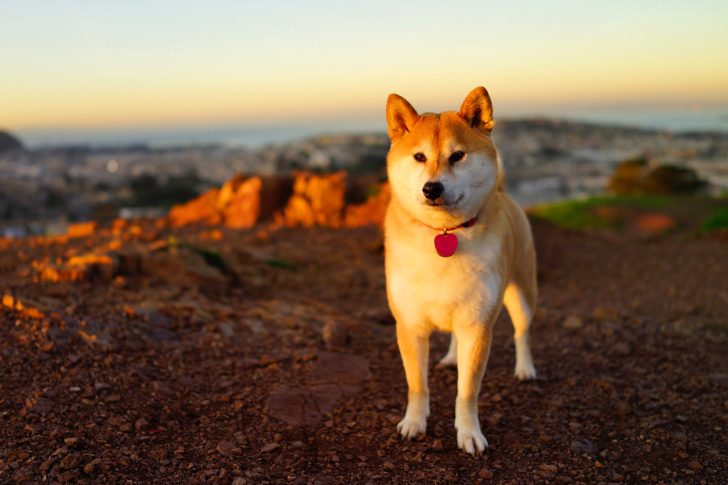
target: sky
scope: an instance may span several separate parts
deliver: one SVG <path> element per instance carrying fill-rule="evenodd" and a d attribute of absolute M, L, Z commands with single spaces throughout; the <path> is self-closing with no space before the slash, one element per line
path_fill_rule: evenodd
<path fill-rule="evenodd" d="M 492 96 L 495 115 L 556 114 L 570 110 L 631 109 L 700 111 L 728 108 L 728 1 L 715 1 L 511 1 L 373 1 L 349 2 L 338 0 L 195 1 L 79 0 L 4 0 L 0 6 L 0 128 L 13 130 L 66 129 L 125 129 L 243 124 L 248 126 L 383 119 L 387 95 L 394 92 L 406 97 L 420 112 L 456 109 L 471 89 L 483 84 Z"/>

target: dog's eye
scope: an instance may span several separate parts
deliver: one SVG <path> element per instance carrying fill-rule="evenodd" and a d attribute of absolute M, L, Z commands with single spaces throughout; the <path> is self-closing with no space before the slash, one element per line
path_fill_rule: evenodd
<path fill-rule="evenodd" d="M 419 162 L 425 162 L 426 160 L 426 156 L 422 153 L 417 153 L 414 155 L 414 159 Z"/>
<path fill-rule="evenodd" d="M 464 152 L 460 151 L 454 151 L 449 158 L 449 162 L 451 163 L 455 163 L 462 160 L 464 158 L 465 154 Z"/>

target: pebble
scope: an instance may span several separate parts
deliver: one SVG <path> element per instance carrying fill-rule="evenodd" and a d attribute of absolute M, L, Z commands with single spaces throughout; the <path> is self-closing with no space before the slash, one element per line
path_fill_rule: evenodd
<path fill-rule="evenodd" d="M 322 329 L 322 337 L 328 348 L 340 348 L 346 346 L 349 338 L 349 333 L 347 327 L 342 323 L 336 320 L 329 320 Z"/>
<path fill-rule="evenodd" d="M 73 454 L 69 454 L 62 460 L 61 465 L 64 469 L 71 469 L 77 467 L 81 463 L 82 459 L 81 455 Z"/>
<path fill-rule="evenodd" d="M 261 448 L 261 452 L 265 453 L 274 451 L 280 448 L 282 446 L 279 444 L 274 442 L 274 443 L 267 444 Z"/>
<path fill-rule="evenodd" d="M 478 473 L 478 475 L 480 478 L 489 480 L 493 478 L 493 472 L 486 468 L 482 468 Z"/>
<path fill-rule="evenodd" d="M 575 315 L 571 315 L 565 319 L 564 324 L 563 322 L 563 327 L 568 330 L 577 330 L 583 328 L 583 321 L 579 317 Z"/>

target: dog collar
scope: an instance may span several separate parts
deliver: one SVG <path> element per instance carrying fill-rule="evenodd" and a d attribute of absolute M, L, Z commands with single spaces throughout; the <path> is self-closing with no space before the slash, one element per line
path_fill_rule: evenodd
<path fill-rule="evenodd" d="M 451 257 L 455 252 L 458 245 L 458 240 L 456 234 L 448 234 L 449 231 L 453 231 L 462 228 L 467 228 L 473 226 L 477 220 L 477 216 L 476 216 L 462 224 L 452 228 L 438 229 L 423 223 L 422 224 L 431 229 L 439 231 L 444 231 L 440 234 L 437 234 L 434 239 L 434 243 L 436 251 L 441 257 Z"/>

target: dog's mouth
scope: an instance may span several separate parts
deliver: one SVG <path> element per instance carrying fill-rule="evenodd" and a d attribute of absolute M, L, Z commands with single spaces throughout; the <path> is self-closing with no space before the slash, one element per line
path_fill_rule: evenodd
<path fill-rule="evenodd" d="M 424 204 L 429 207 L 436 208 L 446 208 L 455 206 L 459 204 L 463 197 L 461 194 L 454 202 L 448 202 L 443 198 L 441 197 L 435 200 L 425 199 Z"/>

